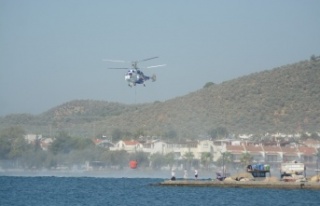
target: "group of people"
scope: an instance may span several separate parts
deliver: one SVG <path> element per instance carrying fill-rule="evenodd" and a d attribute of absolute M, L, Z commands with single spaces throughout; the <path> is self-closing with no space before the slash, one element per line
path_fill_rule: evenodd
<path fill-rule="evenodd" d="M 175 170 L 173 169 L 172 168 L 171 175 L 171 179 L 172 181 L 176 180 L 175 174 Z M 187 170 L 184 170 L 184 176 L 183 177 L 184 179 L 188 179 L 188 174 Z M 198 171 L 199 170 L 195 169 L 194 174 L 196 181 L 198 178 Z"/>

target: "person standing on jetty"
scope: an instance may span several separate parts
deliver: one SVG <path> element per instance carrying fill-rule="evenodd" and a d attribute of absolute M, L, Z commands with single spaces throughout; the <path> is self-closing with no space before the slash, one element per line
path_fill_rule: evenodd
<path fill-rule="evenodd" d="M 195 179 L 198 179 L 198 172 L 196 168 L 195 171 Z"/>
<path fill-rule="evenodd" d="M 171 175 L 171 179 L 172 181 L 176 180 L 175 175 L 175 173 L 173 169 L 172 168 Z"/>
<path fill-rule="evenodd" d="M 184 170 L 184 179 L 187 179 L 188 177 L 188 175 L 187 170 Z"/>

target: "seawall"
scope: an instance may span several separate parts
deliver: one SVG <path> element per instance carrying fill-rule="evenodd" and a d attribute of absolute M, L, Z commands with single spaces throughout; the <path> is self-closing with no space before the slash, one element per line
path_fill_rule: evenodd
<path fill-rule="evenodd" d="M 223 181 L 201 180 L 180 180 L 174 181 L 168 180 L 163 182 L 159 183 L 160 186 L 175 186 L 196 187 L 219 187 L 240 188 L 263 188 L 284 189 L 305 189 L 320 190 L 320 183 L 312 182 L 274 182 L 252 181 L 243 182 L 239 181 Z"/>

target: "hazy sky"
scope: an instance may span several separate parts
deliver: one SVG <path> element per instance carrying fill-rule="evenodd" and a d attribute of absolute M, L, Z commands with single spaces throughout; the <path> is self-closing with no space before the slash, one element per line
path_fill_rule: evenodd
<path fill-rule="evenodd" d="M 15 113 L 24 113 L 39 114 L 68 101 L 78 99 L 102 100 L 127 104 L 159 101 L 163 101 L 188 94 L 201 88 L 208 82 L 220 83 L 238 77 L 307 59 L 313 54 L 320 55 L 320 0 L 314 0 L 253 0 L 249 1 L 245 0 L 224 1 L 204 0 L 137 0 L 133 1 L 117 0 L 54 0 L 50 1 L 36 0 L 0 0 L 0 116 Z M 108 70 L 107 67 L 126 67 L 130 64 L 103 62 L 102 59 L 140 60 L 158 55 L 160 58 L 145 62 L 139 66 L 148 66 L 166 63 L 168 66 L 143 70 L 148 75 L 157 74 L 157 82 L 148 82 L 146 87 L 140 86 L 133 88 L 128 87 L 124 79 L 125 70 Z"/>

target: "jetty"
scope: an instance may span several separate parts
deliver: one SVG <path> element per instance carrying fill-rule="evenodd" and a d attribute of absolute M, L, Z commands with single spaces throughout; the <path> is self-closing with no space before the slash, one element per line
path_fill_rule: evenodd
<path fill-rule="evenodd" d="M 165 180 L 165 181 L 158 184 L 160 186 L 170 186 L 193 187 L 209 187 L 232 188 L 259 188 L 282 189 L 303 189 L 320 190 L 320 183 L 318 182 L 281 182 L 283 181 L 276 182 L 254 181 L 228 181 L 206 180 L 179 180 L 173 181 L 169 180 Z"/>

